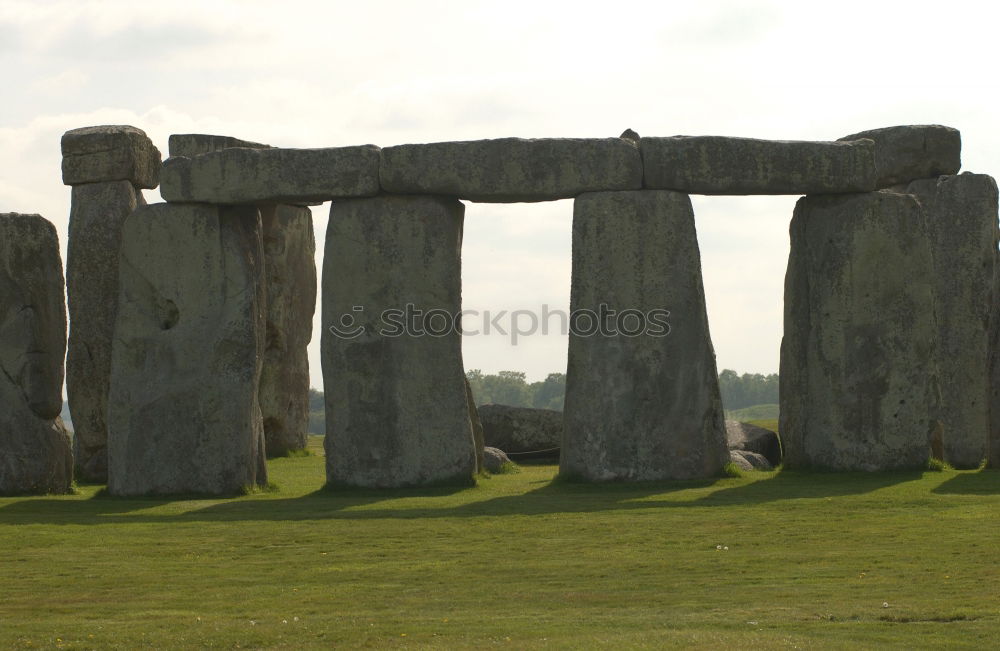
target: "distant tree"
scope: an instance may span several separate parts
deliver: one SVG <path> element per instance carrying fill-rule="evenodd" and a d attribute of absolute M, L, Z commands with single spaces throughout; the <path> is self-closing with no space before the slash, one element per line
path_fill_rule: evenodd
<path fill-rule="evenodd" d="M 566 379 L 565 374 L 559 373 L 550 373 L 544 381 L 532 383 L 529 387 L 532 395 L 532 406 L 536 408 L 557 410 L 562 412 L 565 395 Z"/>
<path fill-rule="evenodd" d="M 761 404 L 776 404 L 778 400 L 778 387 L 779 381 L 778 374 L 763 375 L 746 373 L 741 376 L 731 369 L 725 369 L 719 375 L 719 381 L 724 409 L 729 410 L 740 409 Z"/>

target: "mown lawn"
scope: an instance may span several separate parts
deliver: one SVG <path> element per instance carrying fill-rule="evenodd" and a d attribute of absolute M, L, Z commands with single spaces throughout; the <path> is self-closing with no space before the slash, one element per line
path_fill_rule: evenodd
<path fill-rule="evenodd" d="M 318 456 L 275 460 L 270 471 L 280 491 L 218 500 L 125 500 L 94 496 L 98 486 L 85 486 L 77 496 L 0 499 L 0 648 L 353 647 L 521 648 L 810 647 L 990 648 L 1000 640 L 1000 471 L 857 474 L 756 473 L 742 478 L 692 483 L 596 486 L 552 483 L 555 466 L 526 466 L 521 473 L 484 479 L 475 488 L 456 490 L 322 493 L 323 458 Z"/>

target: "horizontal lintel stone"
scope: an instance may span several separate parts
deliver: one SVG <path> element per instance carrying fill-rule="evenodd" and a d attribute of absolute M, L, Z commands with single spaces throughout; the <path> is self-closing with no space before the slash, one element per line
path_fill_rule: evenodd
<path fill-rule="evenodd" d="M 553 138 L 545 139 L 502 138 L 489 140 L 400 145 L 383 149 L 380 176 L 382 189 L 389 193 L 446 195 L 479 202 L 533 202 L 572 198 L 585 192 L 641 189 L 643 164 L 635 142 L 620 138 L 588 139 Z"/>
<path fill-rule="evenodd" d="M 63 183 L 70 186 L 101 182 L 129 181 L 139 188 L 152 189 L 158 186 L 161 161 L 160 152 L 142 130 L 128 125 L 106 125 L 80 128 L 66 132 L 61 139 Z"/>
<path fill-rule="evenodd" d="M 940 125 L 902 125 L 866 131 L 843 137 L 842 141 L 869 139 L 875 141 L 875 160 L 877 175 L 877 187 L 884 188 L 920 179 L 957 174 L 961 166 L 961 135 L 957 129 Z"/>
<path fill-rule="evenodd" d="M 272 148 L 268 149 L 231 148 L 190 157 L 171 157 L 164 162 L 161 174 L 161 194 L 167 202 L 199 202 L 221 204 L 236 204 L 270 202 L 283 203 L 300 203 L 352 197 L 369 197 L 378 193 L 379 148 L 372 144 L 339 148 L 299 149 Z"/>
<path fill-rule="evenodd" d="M 268 149 L 273 148 L 269 145 L 245 140 L 229 136 L 205 134 L 172 134 L 169 138 L 168 147 L 169 157 L 176 157 L 181 156 L 188 157 L 233 148 Z"/>
<path fill-rule="evenodd" d="M 670 137 L 642 137 L 641 144 L 644 172 L 644 186 L 649 189 L 665 189 L 689 193 L 711 195 L 752 195 L 844 193 L 872 191 L 876 186 L 875 143 L 864 139 L 847 142 L 803 141 L 782 141 L 716 136 L 674 136 Z"/>

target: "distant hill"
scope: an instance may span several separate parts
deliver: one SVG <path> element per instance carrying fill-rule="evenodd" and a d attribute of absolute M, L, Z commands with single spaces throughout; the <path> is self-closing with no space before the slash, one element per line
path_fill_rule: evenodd
<path fill-rule="evenodd" d="M 761 404 L 724 412 L 727 420 L 736 420 L 744 422 L 754 420 L 771 420 L 779 418 L 779 406 L 776 404 Z"/>

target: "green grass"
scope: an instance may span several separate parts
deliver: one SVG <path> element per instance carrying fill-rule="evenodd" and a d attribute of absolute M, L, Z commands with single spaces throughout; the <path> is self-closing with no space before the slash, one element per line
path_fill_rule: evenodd
<path fill-rule="evenodd" d="M 0 648 L 486 648 L 881 648 L 990 648 L 1000 634 L 1000 471 L 869 474 L 743 473 L 743 477 L 695 482 L 597 485 L 553 481 L 555 466 L 522 465 L 520 473 L 491 476 L 474 487 L 388 491 L 324 492 L 322 451 L 312 439 L 313 456 L 271 460 L 271 478 L 281 489 L 228 499 L 169 500 L 93 498 L 99 486 L 83 485 L 73 497 L 0 498 Z"/>
<path fill-rule="evenodd" d="M 727 410 L 724 417 L 729 420 L 745 421 L 767 419 L 777 419 L 779 414 L 779 405 L 775 404 L 761 404 L 734 410 Z"/>
<path fill-rule="evenodd" d="M 757 419 L 745 421 L 749 424 L 757 426 L 778 433 L 778 418 L 772 419 Z"/>

